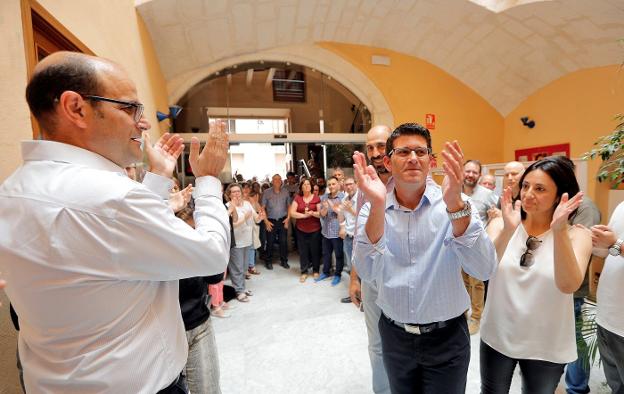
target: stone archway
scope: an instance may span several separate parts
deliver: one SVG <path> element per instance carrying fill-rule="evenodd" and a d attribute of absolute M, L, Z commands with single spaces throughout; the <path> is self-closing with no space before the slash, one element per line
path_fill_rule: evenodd
<path fill-rule="evenodd" d="M 393 114 L 384 96 L 375 85 L 357 68 L 339 56 L 330 51 L 313 44 L 283 47 L 232 57 L 183 74 L 168 81 L 169 103 L 175 103 L 192 87 L 208 76 L 227 67 L 242 63 L 260 60 L 290 62 L 316 69 L 325 74 L 330 76 L 343 85 L 361 100 L 371 113 L 373 124 L 384 124 L 392 128 L 394 124 Z"/>

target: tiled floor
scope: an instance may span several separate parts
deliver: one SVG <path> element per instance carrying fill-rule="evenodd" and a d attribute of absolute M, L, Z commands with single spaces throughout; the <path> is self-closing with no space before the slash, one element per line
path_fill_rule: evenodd
<path fill-rule="evenodd" d="M 275 264 L 272 272 L 259 265 L 260 274 L 247 281 L 247 285 L 254 293 L 249 303 L 230 302 L 236 308 L 231 311 L 231 317 L 223 319 L 213 318 L 220 360 L 222 393 L 227 394 L 250 393 L 269 394 L 286 393 L 290 394 L 301 393 L 328 394 L 371 393 L 370 384 L 371 375 L 367 349 L 367 337 L 362 313 L 351 304 L 342 304 L 338 301 L 347 294 L 348 277 L 343 273 L 343 281 L 333 288 L 328 280 L 315 284 L 311 278 L 304 284 L 299 283 L 297 255 L 290 255 L 291 270 L 287 270 Z M 472 338 L 472 354 L 468 377 L 467 393 L 479 393 L 480 384 L 478 352 L 479 338 L 475 334 Z M 602 370 L 594 366 L 590 383 L 592 393 L 609 393 Z M 512 386 L 511 393 L 520 393 L 520 380 L 517 371 Z M 566 393 L 560 386 L 556 393 Z"/>

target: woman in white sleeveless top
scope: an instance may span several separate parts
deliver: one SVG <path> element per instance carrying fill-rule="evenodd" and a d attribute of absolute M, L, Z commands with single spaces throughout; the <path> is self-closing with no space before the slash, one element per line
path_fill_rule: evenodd
<path fill-rule="evenodd" d="M 228 273 L 237 295 L 237 300 L 241 302 L 249 302 L 248 296 L 252 295 L 251 291 L 245 289 L 245 275 L 248 266 L 251 259 L 255 258 L 255 250 L 253 247 L 253 237 L 252 233 L 254 224 L 261 220 L 261 218 L 252 207 L 250 203 L 242 198 L 242 190 L 240 185 L 236 183 L 231 183 L 226 190 L 226 196 L 231 200 L 226 205 L 230 208 L 231 206 L 235 207 L 237 214 L 237 220 L 233 222 L 235 247 L 230 250 L 230 259 L 228 265 Z"/>
<path fill-rule="evenodd" d="M 548 157 L 529 166 L 520 180 L 520 200 L 512 203 L 511 187 L 504 191 L 502 202 L 502 214 L 503 230 L 492 238 L 496 247 L 499 263 L 496 271 L 490 280 L 488 294 L 481 329 L 480 367 L 483 393 L 508 393 L 515 367 L 519 363 L 522 374 L 522 392 L 531 394 L 554 393 L 566 364 L 577 359 L 573 303 L 573 294 L 582 283 L 592 249 L 590 230 L 580 227 L 568 227 L 568 218 L 579 206 L 583 198 L 568 158 Z"/>

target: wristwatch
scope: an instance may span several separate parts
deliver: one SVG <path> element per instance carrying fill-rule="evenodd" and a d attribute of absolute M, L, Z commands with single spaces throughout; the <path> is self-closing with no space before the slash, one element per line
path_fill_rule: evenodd
<path fill-rule="evenodd" d="M 615 256 L 619 256 L 621 253 L 621 246 L 624 242 L 622 239 L 618 239 L 615 243 L 608 248 L 608 251 L 610 255 Z"/>
<path fill-rule="evenodd" d="M 471 206 L 469 201 L 464 201 L 465 205 L 463 209 L 459 211 L 455 212 L 449 212 L 447 207 L 447 212 L 448 216 L 451 221 L 459 219 L 465 217 L 470 216 L 472 211 L 471 210 Z"/>

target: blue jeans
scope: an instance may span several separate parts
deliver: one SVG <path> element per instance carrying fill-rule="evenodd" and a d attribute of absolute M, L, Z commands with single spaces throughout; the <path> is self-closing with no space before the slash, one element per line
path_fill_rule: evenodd
<path fill-rule="evenodd" d="M 189 348 L 187 362 L 185 368 L 186 379 L 190 393 L 221 394 L 219 379 L 219 362 L 214 332 L 210 317 L 205 322 L 190 330 L 186 331 L 186 334 Z"/>
<path fill-rule="evenodd" d="M 582 362 L 579 356 L 579 359 L 567 365 L 565 380 L 568 394 L 585 394 L 590 392 L 590 389 L 588 385 L 590 376 L 590 370 L 583 368 Z M 579 325 L 582 325 L 582 321 L 581 308 L 583 304 L 583 298 L 574 298 L 574 309 L 576 325 L 576 331 L 577 351 L 579 355 L 586 351 L 586 345 L 582 338 L 582 336 Z M 579 340 L 582 342 L 581 346 L 579 346 Z"/>
<path fill-rule="evenodd" d="M 346 235 L 343 241 L 344 261 L 344 269 L 345 271 L 350 273 L 351 269 L 351 264 L 353 245 L 353 236 Z"/>
<path fill-rule="evenodd" d="M 343 240 L 340 238 L 327 238 L 323 236 L 322 239 L 323 268 L 323 273 L 328 276 L 330 275 L 330 271 L 332 263 L 332 253 L 334 253 L 336 260 L 336 265 L 335 276 L 341 276 L 343 268 L 344 263 Z"/>
<path fill-rule="evenodd" d="M 253 268 L 255 267 L 256 255 L 256 251 L 257 250 L 253 249 L 253 244 L 250 248 L 250 250 L 246 253 L 245 257 L 247 264 L 246 264 L 248 268 Z"/>
<path fill-rule="evenodd" d="M 245 291 L 245 274 L 247 270 L 247 263 L 249 259 L 249 255 L 255 254 L 252 244 L 251 246 L 230 249 L 230 259 L 228 265 L 229 276 L 232 284 L 237 294 Z"/>

